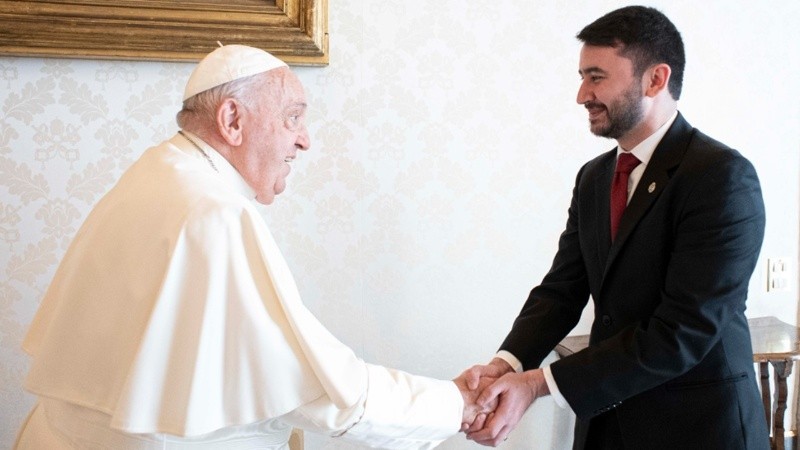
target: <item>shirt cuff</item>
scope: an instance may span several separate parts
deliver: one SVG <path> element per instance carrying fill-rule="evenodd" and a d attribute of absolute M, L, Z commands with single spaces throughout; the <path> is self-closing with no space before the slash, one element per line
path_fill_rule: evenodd
<path fill-rule="evenodd" d="M 551 396 L 557 405 L 562 408 L 570 408 L 566 400 L 560 392 L 552 374 L 550 366 L 549 365 L 543 368 L 543 372 L 545 379 L 547 385 L 550 391 Z"/>
<path fill-rule="evenodd" d="M 511 353 L 505 350 L 501 350 L 496 353 L 495 357 L 499 358 L 507 362 L 512 368 L 516 373 L 521 373 L 523 368 L 521 362 Z"/>

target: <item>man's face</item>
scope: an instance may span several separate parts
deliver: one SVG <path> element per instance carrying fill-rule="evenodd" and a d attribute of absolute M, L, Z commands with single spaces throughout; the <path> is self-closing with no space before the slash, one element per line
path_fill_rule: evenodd
<path fill-rule="evenodd" d="M 577 102 L 584 105 L 588 111 L 591 132 L 599 136 L 616 139 L 623 138 L 642 122 L 644 117 L 642 78 L 634 76 L 633 64 L 631 60 L 618 54 L 618 49 L 611 47 L 603 47 L 584 45 L 580 55 L 579 71 L 582 81 L 577 97 Z"/>
<path fill-rule="evenodd" d="M 288 68 L 274 69 L 275 74 L 270 74 L 270 88 L 265 87 L 258 95 L 257 105 L 249 111 L 243 127 L 243 141 L 240 149 L 243 158 L 239 171 L 248 183 L 256 192 L 256 200 L 263 204 L 271 204 L 276 196 L 286 189 L 286 178 L 290 171 L 290 163 L 295 159 L 298 150 L 308 150 L 310 142 L 305 123 L 306 101 L 302 85 L 295 75 Z"/>

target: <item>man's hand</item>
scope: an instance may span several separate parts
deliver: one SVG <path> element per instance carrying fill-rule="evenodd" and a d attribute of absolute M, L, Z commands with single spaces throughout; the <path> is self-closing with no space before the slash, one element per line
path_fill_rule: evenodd
<path fill-rule="evenodd" d="M 464 379 L 469 389 L 474 390 L 478 388 L 482 377 L 498 378 L 507 373 L 513 372 L 513 369 L 509 363 L 502 359 L 495 357 L 488 365 L 475 365 L 463 372 L 459 377 Z"/>
<path fill-rule="evenodd" d="M 462 418 L 462 431 L 465 431 L 473 426 L 478 425 L 482 427 L 487 414 L 491 412 L 496 408 L 498 403 L 496 399 L 491 399 L 480 404 L 477 403 L 479 396 L 483 390 L 494 382 L 497 378 L 485 377 L 481 378 L 475 390 L 469 388 L 463 374 L 453 380 L 461 392 L 464 402 L 464 410 Z"/>
<path fill-rule="evenodd" d="M 496 446 L 503 442 L 516 425 L 533 402 L 540 397 L 550 394 L 541 368 L 520 373 L 506 373 L 494 383 L 484 389 L 477 400 L 479 406 L 498 401 L 497 407 L 494 413 L 487 416 L 482 428 L 476 431 L 476 426 L 470 427 L 467 433 L 467 438 L 484 445 Z"/>
<path fill-rule="evenodd" d="M 484 388 L 491 384 L 498 378 L 504 374 L 513 371 L 512 367 L 505 361 L 499 358 L 494 358 L 488 365 L 476 365 L 466 370 L 455 379 L 453 380 L 461 391 L 464 398 L 465 407 L 461 431 L 476 431 L 482 429 L 488 414 L 494 410 L 497 404 L 496 400 L 482 407 L 475 404 L 478 396 Z"/>

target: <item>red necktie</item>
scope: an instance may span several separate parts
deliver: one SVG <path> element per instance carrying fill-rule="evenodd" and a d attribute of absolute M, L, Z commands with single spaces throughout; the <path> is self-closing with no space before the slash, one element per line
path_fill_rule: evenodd
<path fill-rule="evenodd" d="M 624 152 L 619 155 L 612 183 L 610 203 L 610 215 L 611 235 L 612 243 L 616 235 L 621 216 L 627 204 L 628 194 L 628 182 L 629 176 L 633 169 L 641 163 L 634 155 Z"/>

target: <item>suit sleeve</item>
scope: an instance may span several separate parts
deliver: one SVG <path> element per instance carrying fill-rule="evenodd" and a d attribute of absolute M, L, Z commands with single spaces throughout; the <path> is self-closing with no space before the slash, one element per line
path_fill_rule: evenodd
<path fill-rule="evenodd" d="M 559 239 L 558 250 L 549 271 L 541 283 L 531 291 L 511 329 L 500 348 L 513 354 L 522 364 L 524 371 L 538 367 L 544 359 L 567 333 L 576 325 L 589 298 L 589 285 L 578 234 L 580 193 L 579 187 L 586 167 L 578 173 L 569 209 L 566 227 Z"/>
<path fill-rule="evenodd" d="M 731 327 L 741 325 L 749 281 L 759 253 L 764 231 L 765 216 L 760 187 L 755 170 L 749 162 L 734 151 L 717 151 L 718 156 L 671 181 L 681 184 L 681 194 L 672 200 L 674 234 L 670 237 L 670 248 L 659 299 L 638 299 L 644 302 L 655 302 L 657 306 L 647 320 L 627 327 L 615 335 L 552 365 L 552 373 L 563 395 L 579 417 L 590 417 L 604 411 L 630 397 L 655 387 L 686 373 L 700 363 Z"/>

